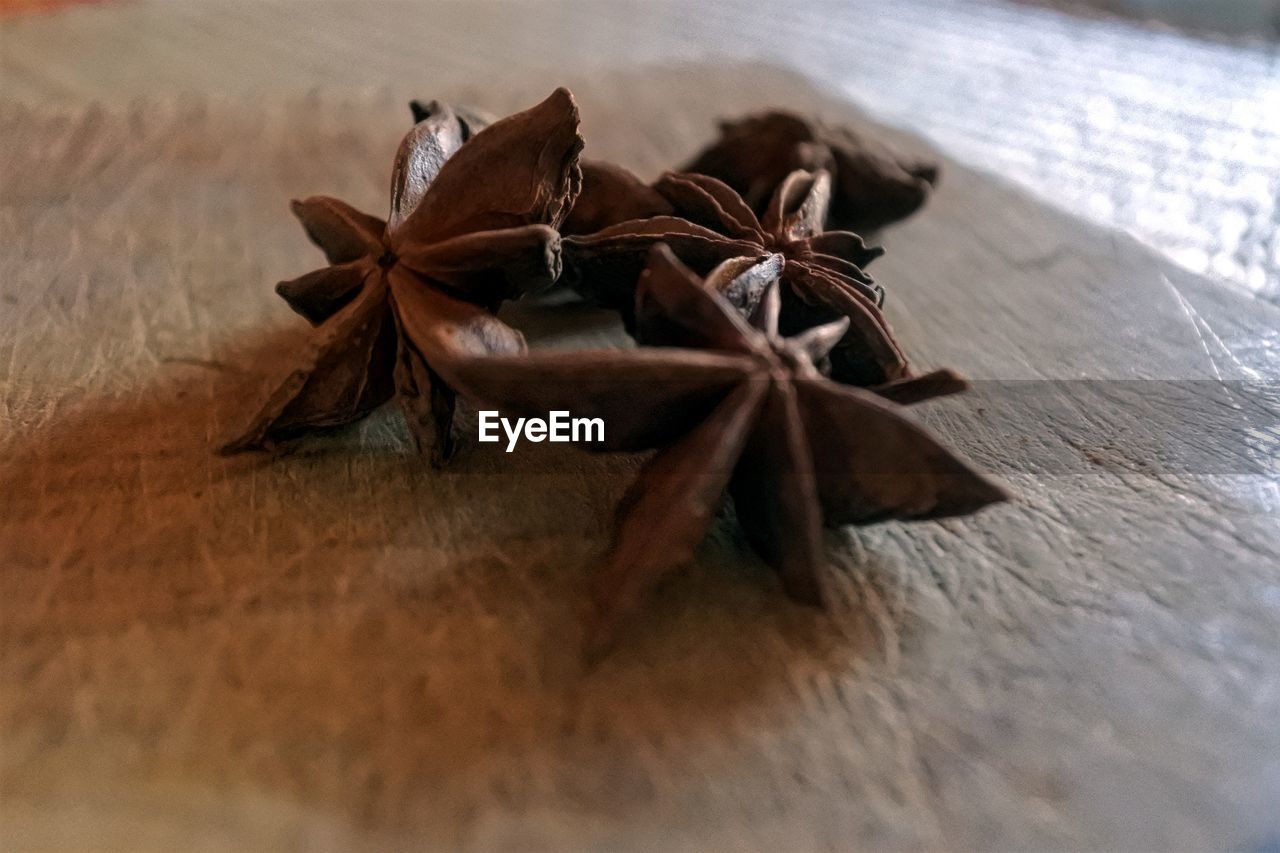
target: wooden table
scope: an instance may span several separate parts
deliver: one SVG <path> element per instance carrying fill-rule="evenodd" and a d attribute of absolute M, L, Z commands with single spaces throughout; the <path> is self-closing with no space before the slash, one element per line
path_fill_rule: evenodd
<path fill-rule="evenodd" d="M 590 155 L 618 159 L 651 176 L 709 138 L 713 117 L 783 102 L 858 121 L 852 109 L 786 72 L 755 66 L 505 68 L 491 52 L 466 65 L 461 49 L 422 52 L 419 69 L 380 90 L 171 95 L 51 105 L 6 99 L 0 107 L 0 419 L 0 845 L 8 849 L 461 849 L 1196 848 L 1272 849 L 1280 836 L 1280 430 L 1280 309 L 1176 271 L 1133 242 L 1037 204 L 996 179 L 952 165 L 926 213 L 882 235 L 889 316 L 919 367 L 950 365 L 979 381 L 969 397 L 935 403 L 922 414 L 948 441 L 1013 485 L 1018 500 L 968 519 L 829 531 L 831 613 L 792 606 L 724 516 L 685 574 L 663 586 L 615 654 L 590 673 L 578 665 L 579 610 L 616 501 L 640 461 L 567 451 L 508 455 L 471 445 L 448 473 L 435 473 L 408 453 L 403 426 L 392 412 L 278 458 L 218 458 L 210 449 L 245 419 L 263 385 L 286 370 L 306 335 L 269 286 L 319 263 L 287 209 L 288 198 L 322 191 L 380 211 L 409 95 L 474 101 L 498 113 L 530 104 L 559 82 L 578 93 Z M 624 340 L 610 316 L 577 309 L 559 326 L 535 305 L 511 312 L 542 347 Z"/>

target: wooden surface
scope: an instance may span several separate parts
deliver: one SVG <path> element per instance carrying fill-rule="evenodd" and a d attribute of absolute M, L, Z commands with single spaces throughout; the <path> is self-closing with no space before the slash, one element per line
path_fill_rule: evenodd
<path fill-rule="evenodd" d="M 709 64 L 762 60 L 798 71 L 849 97 L 884 121 L 921 132 L 964 161 L 1011 177 L 1059 206 L 1133 233 L 1188 268 L 1280 302 L 1280 171 L 1280 40 L 1224 44 L 1086 11 L 1078 0 L 1029 3 L 1018 0 L 642 0 L 112 0 L 73 6 L 56 15 L 29 14 L 5 20 L 0 0 L 0 88 L 24 99 L 128 101 L 138 95 L 190 91 L 235 94 L 360 87 L 400 89 L 480 80 L 495 88 L 534 69 L 629 68 L 694 59 Z M 1133 6 L 1184 7 L 1226 23 L 1249 0 L 1134 0 Z"/>
<path fill-rule="evenodd" d="M 594 673 L 578 667 L 579 609 L 613 509 L 638 460 L 471 447 L 448 474 L 433 473 L 408 453 L 404 429 L 392 413 L 278 459 L 216 457 L 210 449 L 247 416 L 263 384 L 286 370 L 306 330 L 271 293 L 271 283 L 320 263 L 286 208 L 288 198 L 323 191 L 381 212 L 392 154 L 408 116 L 400 92 L 221 99 L 198 96 L 66 107 L 1 106 L 0 289 L 0 845 L 8 849 L 463 849 L 1194 848 L 1270 849 L 1280 835 L 1280 496 L 1276 467 L 1280 309 L 1171 270 L 1133 242 L 1051 211 L 994 180 L 951 165 L 928 212 L 882 237 L 889 254 L 876 265 L 900 339 L 921 367 L 947 365 L 984 381 L 970 398 L 935 403 L 924 415 L 953 444 L 1009 480 L 1020 499 L 971 519 L 829 531 L 831 614 L 792 606 L 724 517 L 687 573 L 660 589 L 643 622 Z M 532 72 L 512 85 L 415 82 L 415 95 L 470 100 L 497 112 L 528 104 L 561 81 L 580 95 L 589 155 L 618 158 L 648 175 L 688 154 L 712 133 L 712 117 L 783 101 L 854 116 L 798 79 L 766 68 L 695 66 L 614 73 Z M 531 306 L 512 312 L 539 346 L 622 339 L 607 316 L 574 309 L 560 322 Z"/>

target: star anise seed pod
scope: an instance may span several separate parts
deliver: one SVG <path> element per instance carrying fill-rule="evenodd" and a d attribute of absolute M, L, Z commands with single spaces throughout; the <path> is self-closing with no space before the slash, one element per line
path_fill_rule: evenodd
<path fill-rule="evenodd" d="M 663 197 L 625 168 L 602 160 L 581 159 L 582 187 L 569 214 L 558 229 L 562 235 L 591 233 L 618 222 L 672 213 L 671 206 Z M 493 122 L 493 118 L 483 111 L 467 106 L 454 104 L 447 106 L 461 122 L 464 140 Z M 409 105 L 415 122 L 425 121 L 446 106 L 437 101 L 412 100 Z"/>
<path fill-rule="evenodd" d="M 657 581 L 689 560 L 727 491 L 732 495 L 742 529 L 763 558 L 778 571 L 789 595 L 803 602 L 821 604 L 822 525 L 861 524 L 888 519 L 925 519 L 969 513 L 1007 497 L 1006 491 L 943 446 L 895 404 L 871 392 L 836 384 L 823 377 L 814 366 L 842 337 L 849 322 L 844 318 L 788 338 L 779 334 L 780 293 L 776 280 L 766 286 L 752 324 L 662 246 L 655 247 L 638 287 L 636 317 L 644 335 L 677 344 L 670 347 L 457 359 L 448 364 L 449 378 L 463 393 L 521 414 L 566 409 L 576 417 L 600 417 L 606 423 L 604 449 L 633 450 L 661 448 L 642 469 L 620 504 L 613 545 L 594 583 L 595 616 L 589 643 L 599 649 Z M 888 396 L 911 400 L 964 387 L 951 373 L 898 382 Z M 756 263 L 732 261 L 741 275 L 770 275 L 779 262 L 774 255 Z"/>
<path fill-rule="evenodd" d="M 564 237 L 567 274 L 581 293 L 606 306 L 621 311 L 630 329 L 635 284 L 652 245 L 665 242 L 684 263 L 702 275 L 729 258 L 777 253 L 784 256 L 781 327 L 788 336 L 843 316 L 851 321 L 849 330 L 830 355 L 830 375 L 839 382 L 867 386 L 896 380 L 909 375 L 908 363 L 879 307 L 884 293 L 862 269 L 884 251 L 878 247 L 868 247 L 858 235 L 842 231 L 822 231 L 832 185 L 827 172 L 792 172 L 777 188 L 763 216 L 759 218 L 735 191 L 713 177 L 688 173 L 666 173 L 652 187 L 671 204 L 675 215 L 625 221 L 591 234 Z M 728 295 L 738 309 L 748 316 L 759 302 L 761 289 Z"/>
<path fill-rule="evenodd" d="M 228 452 L 256 448 L 317 429 L 350 423 L 396 395 L 403 408 L 416 444 L 439 464 L 449 455 L 455 395 L 434 367 L 460 354 L 524 352 L 524 338 L 490 313 L 501 301 L 549 286 L 560 274 L 559 226 L 580 188 L 578 112 L 570 92 L 560 88 L 539 105 L 495 123 L 466 140 L 466 124 L 440 103 L 404 138 L 394 168 L 390 217 L 385 224 L 334 199 L 316 198 L 293 204 L 309 235 L 325 252 L 332 266 L 278 286 L 278 291 L 297 312 L 320 326 L 308 357 L 276 388 L 248 429 L 224 448 Z"/>
<path fill-rule="evenodd" d="M 720 123 L 721 137 L 684 167 L 684 171 L 703 173 L 717 178 L 737 190 L 756 211 L 762 214 L 777 186 L 794 170 L 828 170 L 834 177 L 834 194 L 830 214 L 832 223 L 856 231 L 871 231 L 909 216 L 924 204 L 938 177 L 938 164 L 904 156 L 885 145 L 847 128 L 807 119 L 788 112 L 774 111 Z"/>
<path fill-rule="evenodd" d="M 570 214 L 560 229 L 563 236 L 589 234 L 621 222 L 670 215 L 674 212 L 672 206 L 659 192 L 642 181 L 627 169 L 609 162 L 585 159 L 582 163 L 583 175 L 583 187 Z"/>
<path fill-rule="evenodd" d="M 415 125 L 425 121 L 445 110 L 450 110 L 460 124 L 464 142 L 496 121 L 496 117 L 482 110 L 468 105 L 448 104 L 435 100 L 426 101 L 414 99 L 409 105 Z"/>

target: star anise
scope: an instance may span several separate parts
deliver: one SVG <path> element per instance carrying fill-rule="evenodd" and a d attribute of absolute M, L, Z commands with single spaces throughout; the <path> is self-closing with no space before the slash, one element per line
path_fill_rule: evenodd
<path fill-rule="evenodd" d="M 843 316 L 851 321 L 849 330 L 830 355 L 830 375 L 839 381 L 864 387 L 907 377 L 908 363 L 879 307 L 884 293 L 862 269 L 884 251 L 878 247 L 868 247 L 856 233 L 822 230 L 830 198 L 831 184 L 829 173 L 796 171 L 787 176 L 775 192 L 762 218 L 757 216 L 734 190 L 715 178 L 693 173 L 666 173 L 652 186 L 671 206 L 674 214 L 624 221 L 594 233 L 564 237 L 567 272 L 581 293 L 621 312 L 630 327 L 635 283 L 652 245 L 665 242 L 682 261 L 702 275 L 729 258 L 777 253 L 784 256 L 781 327 L 788 336 Z M 725 295 L 746 315 L 753 313 L 764 289 L 750 288 Z"/>
<path fill-rule="evenodd" d="M 607 161 L 580 159 L 583 185 L 568 215 L 558 229 L 562 235 L 586 234 L 623 221 L 670 214 L 672 207 L 663 197 L 628 170 Z M 493 122 L 493 118 L 483 111 L 467 105 L 453 104 L 446 106 L 437 101 L 412 100 L 409 106 L 415 122 L 425 121 L 443 108 L 451 109 L 462 125 L 464 140 Z"/>
<path fill-rule="evenodd" d="M 645 184 L 629 170 L 607 161 L 582 160 L 583 186 L 573 208 L 560 229 L 563 236 L 589 234 L 625 221 L 672 215 L 674 210 L 670 202 L 654 188 Z"/>
<path fill-rule="evenodd" d="M 225 448 L 229 451 L 256 448 L 317 429 L 345 424 L 360 418 L 395 395 L 403 407 L 416 443 L 438 463 L 449 455 L 455 395 L 434 368 L 459 353 L 518 353 L 524 350 L 523 337 L 491 315 L 500 301 L 549 286 L 561 272 L 558 227 L 580 189 L 578 112 L 570 92 L 560 88 L 540 104 L 475 133 L 446 106 L 434 103 L 430 115 L 407 134 L 398 152 L 392 185 L 391 212 L 386 224 L 335 199 L 313 198 L 293 205 L 308 234 L 324 251 L 332 266 L 278 286 L 277 291 L 296 311 L 320 327 L 308 358 L 277 387 L 249 428 Z"/>
<path fill-rule="evenodd" d="M 415 126 L 446 110 L 451 111 L 460 125 L 464 141 L 494 123 L 498 119 L 485 111 L 468 105 L 458 104 L 445 104 L 436 100 L 427 101 L 415 99 L 409 105 Z"/>
<path fill-rule="evenodd" d="M 762 214 L 777 186 L 794 170 L 826 170 L 833 175 L 835 188 L 830 212 L 832 223 L 857 231 L 872 230 L 909 216 L 923 205 L 938 177 L 937 164 L 905 156 L 847 127 L 835 126 L 779 110 L 720 123 L 721 137 L 684 167 L 684 171 L 701 173 L 716 177 L 738 191 L 757 212 Z"/>
<path fill-rule="evenodd" d="M 886 519 L 934 518 L 972 512 L 1007 497 L 1005 491 L 946 449 L 890 399 L 826 380 L 814 366 L 843 336 L 849 321 L 843 318 L 788 338 L 779 334 L 780 291 L 775 276 L 783 260 L 777 256 L 731 260 L 732 284 L 768 280 L 751 324 L 715 288 L 709 287 L 662 246 L 657 246 L 637 288 L 636 323 L 643 336 L 675 346 L 453 360 L 447 367 L 451 379 L 462 392 L 519 414 L 565 409 L 577 417 L 599 417 L 605 421 L 605 449 L 636 450 L 662 448 L 643 468 L 621 502 L 613 545 L 593 587 L 596 616 L 592 642 L 603 643 L 655 582 L 690 559 L 727 490 L 732 495 L 741 527 L 763 558 L 779 572 L 788 594 L 803 602 L 822 603 L 822 524 L 868 523 Z M 960 389 L 964 384 L 947 372 L 895 383 L 885 393 L 891 399 L 912 400 Z"/>

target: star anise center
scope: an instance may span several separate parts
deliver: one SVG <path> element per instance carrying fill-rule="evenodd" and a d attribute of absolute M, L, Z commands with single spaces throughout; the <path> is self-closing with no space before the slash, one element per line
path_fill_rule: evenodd
<path fill-rule="evenodd" d="M 811 373 L 814 369 L 813 363 L 808 355 L 784 340 L 771 341 L 770 350 L 774 357 L 786 372 L 788 380 L 807 373 Z"/>

